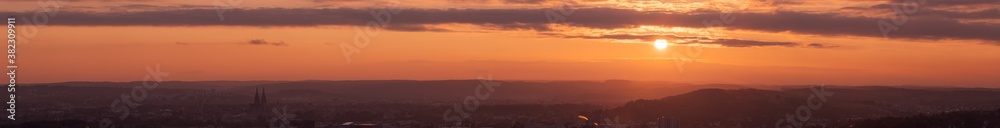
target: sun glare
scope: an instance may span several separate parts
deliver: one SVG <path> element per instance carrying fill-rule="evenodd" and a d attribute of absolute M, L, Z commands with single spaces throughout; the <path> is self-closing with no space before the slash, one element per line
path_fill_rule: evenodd
<path fill-rule="evenodd" d="M 654 41 L 654 47 L 661 50 L 667 48 L 669 45 L 667 41 L 663 39 L 658 39 Z"/>

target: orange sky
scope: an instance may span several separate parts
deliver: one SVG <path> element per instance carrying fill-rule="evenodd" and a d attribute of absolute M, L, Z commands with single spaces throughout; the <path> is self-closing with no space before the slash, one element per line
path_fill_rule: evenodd
<path fill-rule="evenodd" d="M 253 1 L 231 2 L 227 5 L 215 4 L 211 1 L 131 1 L 117 2 L 84 0 L 63 3 L 47 25 L 39 25 L 34 36 L 19 35 L 19 82 L 34 83 L 74 81 L 139 81 L 145 74 L 145 67 L 159 64 L 164 72 L 169 72 L 168 80 L 196 81 L 207 80 L 346 80 L 369 79 L 472 79 L 479 75 L 492 74 L 495 79 L 520 80 L 588 80 L 627 79 L 631 80 L 753 84 L 932 85 L 998 87 L 1000 75 L 1000 40 L 985 33 L 1000 32 L 1000 10 L 995 9 L 999 2 L 990 2 L 958 4 L 932 0 L 917 5 L 921 10 L 907 15 L 908 21 L 886 38 L 879 34 L 878 19 L 891 19 L 891 4 L 905 4 L 889 1 L 859 1 L 833 0 L 802 2 L 784 1 L 714 0 L 658 1 L 580 1 L 573 5 L 575 11 L 565 21 L 547 22 L 545 11 L 563 4 L 557 0 L 502 0 L 462 1 L 400 0 L 399 4 L 402 9 L 380 33 L 359 53 L 346 57 L 339 44 L 352 42 L 357 33 L 352 29 L 375 19 L 368 14 L 369 9 L 383 6 L 372 1 Z M 19 21 L 29 22 L 28 17 L 44 8 L 33 1 L 4 1 L 15 5 L 0 11 L 3 15 L 17 15 Z M 700 24 L 727 13 L 735 14 L 735 21 L 710 30 Z M 653 39 L 666 39 L 672 44 L 666 49 L 653 48 Z M 218 15 L 219 7 L 231 8 Z M 22 25 L 18 31 L 23 33 L 28 25 Z"/>

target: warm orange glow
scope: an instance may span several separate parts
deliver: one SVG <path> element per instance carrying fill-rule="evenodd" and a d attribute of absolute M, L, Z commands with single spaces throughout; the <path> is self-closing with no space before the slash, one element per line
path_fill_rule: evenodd
<path fill-rule="evenodd" d="M 669 44 L 666 40 L 662 39 L 657 39 L 659 40 L 655 40 L 654 45 L 654 47 L 661 50 L 666 49 L 669 45 Z"/>
<path fill-rule="evenodd" d="M 558 80 L 595 80 L 618 79 L 657 81 L 783 84 L 814 84 L 819 83 L 853 85 L 891 84 L 995 86 L 1000 83 L 995 80 L 1000 74 L 1000 47 L 987 35 L 966 34 L 922 35 L 906 36 L 902 34 L 938 34 L 913 31 L 936 29 L 917 19 L 888 34 L 891 38 L 884 38 L 874 25 L 877 20 L 856 20 L 865 26 L 847 26 L 825 27 L 818 23 L 784 21 L 788 19 L 812 18 L 844 15 L 848 17 L 871 17 L 892 16 L 891 12 L 841 8 L 879 5 L 889 1 L 854 1 L 806 2 L 788 5 L 782 13 L 773 13 L 775 4 L 756 1 L 702 2 L 637 1 L 629 3 L 612 1 L 580 2 L 581 7 L 644 8 L 635 10 L 608 10 L 580 8 L 573 13 L 555 12 L 567 20 L 557 22 L 520 16 L 521 11 L 512 11 L 514 15 L 492 15 L 522 8 L 551 8 L 547 6 L 527 6 L 515 4 L 465 2 L 454 6 L 448 1 L 414 0 L 405 3 L 406 8 L 415 8 L 392 16 L 391 28 L 382 29 L 370 38 L 370 44 L 351 56 L 352 61 L 347 63 L 339 43 L 362 40 L 354 27 L 364 28 L 367 21 L 379 21 L 367 13 L 358 17 L 351 15 L 322 14 L 328 19 L 314 22 L 299 22 L 294 20 L 252 21 L 258 15 L 211 10 L 189 12 L 197 16 L 208 15 L 213 17 L 199 19 L 182 17 L 160 19 L 178 21 L 150 25 L 154 20 L 111 22 L 79 22 L 109 18 L 83 18 L 61 14 L 101 12 L 103 10 L 78 10 L 63 7 L 50 24 L 38 26 L 36 31 L 23 24 L 21 34 L 36 33 L 31 36 L 19 35 L 18 58 L 25 71 L 21 80 L 28 83 L 76 81 L 135 81 L 148 65 L 161 64 L 165 72 L 172 72 L 171 80 L 186 81 L 211 80 L 346 80 L 369 79 L 413 79 L 420 80 L 465 79 L 477 73 L 494 73 L 504 79 Z M 281 11 L 324 12 L 337 10 L 312 10 L 316 1 L 281 2 L 263 1 L 232 5 L 236 9 L 254 9 L 267 7 L 296 8 Z M 487 13 L 474 20 L 461 18 L 443 19 L 439 22 L 413 22 L 423 14 L 446 13 L 450 10 L 431 10 L 456 7 L 469 9 L 452 12 Z M 12 1 L 17 6 L 4 12 L 31 12 L 39 10 L 35 1 Z M 818 30 L 798 30 L 804 27 L 759 28 L 764 21 L 801 24 Z M 89 1 L 71 4 L 82 8 L 98 9 L 117 3 Z M 134 8 L 142 11 L 169 16 L 187 11 L 172 12 L 155 8 Z M 608 17 L 631 16 L 618 14 L 640 14 L 650 21 L 622 19 L 601 19 Z M 331 7 L 349 6 L 363 8 L 372 4 L 365 2 L 343 2 Z M 735 13 L 711 14 L 686 13 L 700 8 Z M 166 7 L 185 2 L 163 1 L 147 1 L 149 5 L 162 4 Z M 288 23 L 350 23 L 362 21 L 357 24 L 298 25 Z M 117 19 L 141 19 L 154 16 L 122 16 Z M 267 45 L 247 44 L 252 40 L 267 41 Z M 941 37 L 948 40 L 932 40 L 918 37 Z M 966 7 L 994 9 L 988 5 Z M 542 5 L 560 5 L 559 0 Z M 956 23 L 968 22 L 960 18 L 954 18 Z M 848 30 L 860 30 L 859 34 L 844 32 Z M 711 19 L 685 15 L 706 15 Z M 377 32 L 372 29 L 358 29 L 364 32 Z M 229 17 L 220 22 L 216 16 Z M 128 14 L 108 13 L 95 16 Z M 203 2 L 204 6 L 215 6 L 210 2 Z M 448 15 L 434 18 L 459 17 Z M 19 23 L 30 20 L 19 18 Z"/>

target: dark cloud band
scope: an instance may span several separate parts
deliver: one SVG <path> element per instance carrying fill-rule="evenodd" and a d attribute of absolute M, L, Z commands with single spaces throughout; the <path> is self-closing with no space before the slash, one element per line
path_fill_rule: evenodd
<path fill-rule="evenodd" d="M 399 14 L 389 16 L 379 15 L 374 17 L 371 9 L 336 8 L 332 9 L 307 9 L 262 8 L 258 9 L 235 9 L 226 13 L 224 22 L 219 21 L 214 9 L 197 9 L 130 12 L 87 12 L 63 11 L 56 17 L 49 19 L 48 25 L 95 26 L 298 26 L 343 25 L 360 26 L 372 21 L 377 17 L 386 18 L 399 27 L 389 26 L 385 28 L 413 31 L 427 30 L 442 31 L 438 29 L 412 27 L 414 26 L 455 23 L 481 25 L 504 29 L 526 29 L 540 31 L 551 31 L 547 24 L 552 24 L 545 16 L 545 9 L 408 9 Z M 882 18 L 860 17 L 848 17 L 835 14 L 822 13 L 780 12 L 770 13 L 735 13 L 736 21 L 723 27 L 733 30 L 747 30 L 769 32 L 788 32 L 800 34 L 831 36 L 849 36 L 882 37 L 876 22 Z M 719 13 L 678 14 L 604 8 L 592 8 L 588 9 L 579 9 L 564 22 L 556 23 L 591 28 L 626 28 L 647 25 L 702 28 L 707 26 L 702 22 L 721 17 Z M 964 39 L 985 40 L 989 42 L 999 42 L 1000 36 L 994 35 L 1000 32 L 1000 27 L 996 24 L 972 22 L 963 22 L 959 20 L 945 17 L 909 17 L 908 22 L 900 26 L 900 30 L 892 33 L 892 38 L 925 39 Z M 30 16 L 30 13 L 18 12 L 0 12 L 0 15 Z"/>

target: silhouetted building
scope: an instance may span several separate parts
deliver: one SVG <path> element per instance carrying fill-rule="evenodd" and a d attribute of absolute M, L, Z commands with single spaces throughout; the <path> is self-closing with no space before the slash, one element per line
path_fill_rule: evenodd
<path fill-rule="evenodd" d="M 291 122 L 291 126 L 295 127 L 296 128 L 315 128 L 315 121 L 309 120 L 293 120 L 289 122 Z"/>
<path fill-rule="evenodd" d="M 252 124 L 253 125 L 267 127 L 268 125 L 268 117 L 270 117 L 271 116 L 267 108 L 266 93 L 264 86 L 258 86 L 260 87 L 255 87 L 255 92 L 254 99 L 253 103 L 249 105 L 247 110 L 246 112 L 255 116 L 256 116 L 255 122 L 254 120 Z"/>
<path fill-rule="evenodd" d="M 259 110 L 261 111 L 265 111 L 267 110 L 266 89 L 262 86 L 259 88 L 255 88 L 254 102 L 250 106 L 251 109 Z"/>
<path fill-rule="evenodd" d="M 360 123 L 350 122 L 346 122 L 342 124 L 341 123 L 341 128 L 379 128 L 382 126 L 376 125 L 378 124 L 368 123 Z"/>
<path fill-rule="evenodd" d="M 661 117 L 657 119 L 657 124 L 658 124 L 657 128 L 679 128 L 679 123 L 677 119 L 676 118 L 672 117 L 668 119 L 663 117 Z"/>

